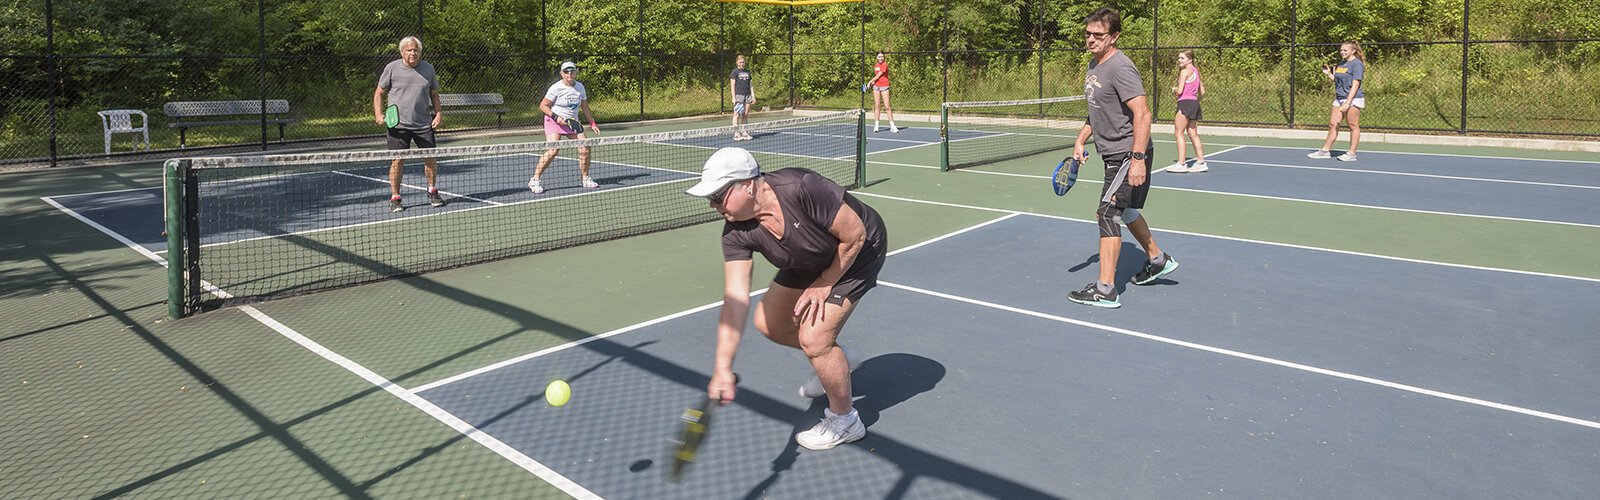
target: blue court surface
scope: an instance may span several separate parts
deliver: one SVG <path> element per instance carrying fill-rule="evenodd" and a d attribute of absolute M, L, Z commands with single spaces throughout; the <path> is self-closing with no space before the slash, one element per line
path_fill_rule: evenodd
<path fill-rule="evenodd" d="M 1156 178 L 1155 186 L 1390 208 L 1528 220 L 1600 227 L 1600 207 L 1591 202 L 1600 191 L 1600 163 L 1383 152 L 1361 152 L 1356 162 L 1306 158 L 1307 149 L 1250 146 L 1230 149 L 1206 157 L 1211 171 L 1197 174 L 1167 173 Z M 1158 148 L 1156 168 L 1171 164 L 1172 149 Z"/>
<path fill-rule="evenodd" d="M 1600 373 L 1591 318 L 1600 280 L 1478 269 L 1161 231 L 1160 244 L 1182 264 L 1176 272 L 1148 286 L 1127 286 L 1120 311 L 1070 305 L 1063 295 L 1094 279 L 1093 223 L 1017 213 L 890 256 L 878 287 L 863 300 L 839 341 L 869 358 L 853 376 L 856 405 L 868 426 L 867 439 L 821 453 L 798 448 L 792 437 L 819 419 L 824 400 L 804 400 L 794 393 L 811 371 L 795 351 L 772 344 L 749 329 L 734 368 L 744 377 L 737 401 L 716 414 L 711 437 L 682 485 L 662 480 L 678 413 L 703 395 L 712 361 L 717 306 L 703 307 L 410 390 L 596 495 L 608 498 L 1163 498 L 1207 496 L 1354 498 L 1557 498 L 1600 489 Z M 549 407 L 541 397 L 546 381 L 568 379 L 575 395 L 566 407 Z M 1142 262 L 1133 246 L 1125 247 L 1118 280 L 1124 283 Z"/>

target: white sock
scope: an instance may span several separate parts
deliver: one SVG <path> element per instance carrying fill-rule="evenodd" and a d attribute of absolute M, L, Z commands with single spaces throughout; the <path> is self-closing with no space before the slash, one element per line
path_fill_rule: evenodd
<path fill-rule="evenodd" d="M 849 414 L 843 415 L 839 415 L 831 411 L 831 408 L 824 408 L 826 418 L 827 417 L 842 417 L 848 422 L 852 422 L 858 419 L 858 412 L 853 406 Z"/>

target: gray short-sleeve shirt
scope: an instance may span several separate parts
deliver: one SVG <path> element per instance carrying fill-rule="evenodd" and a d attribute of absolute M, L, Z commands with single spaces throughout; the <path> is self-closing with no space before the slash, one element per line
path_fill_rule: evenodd
<path fill-rule="evenodd" d="M 1352 58 L 1341 63 L 1334 69 L 1335 99 L 1342 100 L 1349 98 L 1349 92 L 1353 86 L 1353 82 L 1363 80 L 1364 76 L 1364 63 L 1358 58 Z M 1364 86 L 1356 89 L 1355 98 L 1364 98 Z"/>
<path fill-rule="evenodd" d="M 428 61 L 419 61 L 415 68 L 406 66 L 403 60 L 396 59 L 384 67 L 378 82 L 378 87 L 385 90 L 388 103 L 394 105 L 398 108 L 399 123 L 396 128 L 415 130 L 425 130 L 431 128 L 434 113 L 431 95 L 440 88 L 434 67 Z"/>
<path fill-rule="evenodd" d="M 1102 64 L 1091 58 L 1087 71 L 1084 90 L 1089 110 L 1088 123 L 1092 129 L 1096 151 L 1101 155 L 1129 152 L 1133 149 L 1133 114 L 1126 102 L 1145 93 L 1138 70 L 1127 56 L 1120 49 Z"/>

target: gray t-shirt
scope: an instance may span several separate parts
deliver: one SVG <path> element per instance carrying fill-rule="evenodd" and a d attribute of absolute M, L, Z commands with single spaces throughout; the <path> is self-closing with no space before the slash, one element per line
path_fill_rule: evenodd
<path fill-rule="evenodd" d="M 1088 123 L 1092 129 L 1096 151 L 1100 156 L 1133 151 L 1133 113 L 1126 103 L 1133 98 L 1146 95 L 1139 72 L 1132 62 L 1122 51 L 1118 50 L 1102 64 L 1091 58 L 1086 75 L 1084 91 L 1089 110 Z M 1153 141 L 1147 145 L 1147 151 L 1153 148 Z"/>
<path fill-rule="evenodd" d="M 1341 100 L 1348 99 L 1353 81 L 1363 80 L 1364 74 L 1364 63 L 1358 58 L 1352 58 L 1349 60 L 1341 63 L 1334 70 L 1335 95 L 1336 99 Z M 1364 98 L 1365 85 L 1356 89 L 1356 98 Z"/>
<path fill-rule="evenodd" d="M 419 61 L 415 68 L 406 66 L 403 60 L 396 59 L 384 67 L 378 82 L 378 87 L 385 90 L 388 104 L 397 105 L 399 120 L 397 128 L 412 130 L 425 130 L 430 128 L 434 117 L 431 94 L 440 88 L 434 67 L 428 61 Z"/>
<path fill-rule="evenodd" d="M 730 75 L 730 79 L 734 81 L 734 95 L 749 96 L 752 94 L 751 83 L 751 72 L 746 69 L 735 68 Z"/>

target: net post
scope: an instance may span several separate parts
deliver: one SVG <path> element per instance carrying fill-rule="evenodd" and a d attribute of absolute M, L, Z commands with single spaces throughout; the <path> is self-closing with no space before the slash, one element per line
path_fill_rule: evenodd
<path fill-rule="evenodd" d="M 187 160 L 169 160 L 163 164 L 164 188 L 165 227 L 167 239 L 167 266 L 168 284 L 167 313 L 169 318 L 176 319 L 184 317 L 186 311 L 184 269 L 185 255 L 183 244 L 185 234 L 182 193 Z"/>
<path fill-rule="evenodd" d="M 940 126 L 939 130 L 940 140 L 940 171 L 945 172 L 949 171 L 949 144 L 948 129 L 949 125 L 948 114 L 948 107 L 941 105 L 940 114 Z"/>
<path fill-rule="evenodd" d="M 182 206 L 183 240 L 180 245 L 183 249 L 182 267 L 186 282 L 184 286 L 187 297 L 186 306 L 193 312 L 199 311 L 203 289 L 200 267 L 201 249 L 199 178 L 193 167 L 193 162 L 188 160 L 180 160 L 182 179 Z"/>
<path fill-rule="evenodd" d="M 857 126 L 856 143 L 856 173 L 855 184 L 857 188 L 866 187 L 866 156 L 865 109 L 857 114 L 858 121 Z"/>

